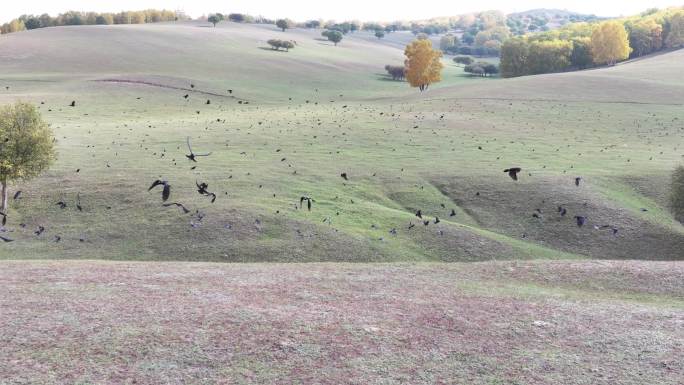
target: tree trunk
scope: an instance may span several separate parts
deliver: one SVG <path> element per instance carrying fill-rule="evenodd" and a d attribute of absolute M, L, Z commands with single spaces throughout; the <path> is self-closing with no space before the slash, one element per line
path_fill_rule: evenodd
<path fill-rule="evenodd" d="M 4 212 L 5 214 L 8 207 L 8 198 L 7 181 L 3 179 L 0 183 L 2 184 L 2 204 L 0 207 L 0 211 Z"/>

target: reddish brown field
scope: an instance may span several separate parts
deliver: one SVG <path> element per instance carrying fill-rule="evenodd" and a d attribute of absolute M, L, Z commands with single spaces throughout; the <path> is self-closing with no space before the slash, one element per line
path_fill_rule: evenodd
<path fill-rule="evenodd" d="M 683 384 L 684 376 L 684 262 L 495 262 L 472 264 L 390 264 L 362 265 L 334 264 L 248 265 L 193 263 L 33 262 L 0 262 L 0 384 Z"/>

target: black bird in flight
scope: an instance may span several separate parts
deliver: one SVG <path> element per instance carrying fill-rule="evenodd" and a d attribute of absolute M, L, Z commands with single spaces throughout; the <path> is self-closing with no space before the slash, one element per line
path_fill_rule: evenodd
<path fill-rule="evenodd" d="M 518 179 L 517 175 L 522 169 L 518 167 L 513 167 L 515 168 L 511 168 L 504 170 L 505 173 L 509 173 L 508 174 L 513 180 L 517 181 Z"/>
<path fill-rule="evenodd" d="M 55 204 L 61 208 L 59 209 L 64 209 L 68 206 L 67 205 L 65 202 L 61 201 L 60 201 Z"/>
<path fill-rule="evenodd" d="M 70 105 L 70 107 L 75 107 L 76 106 L 76 102 L 74 101 L 72 101 Z"/>
<path fill-rule="evenodd" d="M 582 216 L 576 216 L 574 217 L 576 221 L 578 227 L 582 227 L 585 223 L 586 221 L 586 217 Z"/>
<path fill-rule="evenodd" d="M 575 185 L 578 186 L 579 186 L 581 181 L 582 181 L 582 177 L 576 177 L 575 180 Z"/>
<path fill-rule="evenodd" d="M 190 154 L 185 156 L 188 158 L 188 159 L 194 162 L 197 162 L 196 157 L 202 157 L 211 155 L 211 151 L 210 153 L 202 154 L 196 154 L 192 151 L 190 143 L 190 138 L 188 137 L 187 136 L 186 140 L 188 148 L 190 152 Z"/>
<path fill-rule="evenodd" d="M 152 183 L 152 184 L 148 189 L 148 191 L 150 191 L 157 186 L 162 185 L 163 187 L 162 196 L 162 200 L 165 201 L 169 199 L 171 186 L 170 185 L 167 181 L 163 180 L 157 180 Z"/>
<path fill-rule="evenodd" d="M 14 194 L 13 199 L 14 200 L 20 199 L 21 193 L 22 195 L 22 190 L 19 190 Z"/>
<path fill-rule="evenodd" d="M 417 217 L 421 219 L 422 219 L 422 214 L 421 210 L 418 210 L 415 215 Z"/>
<path fill-rule="evenodd" d="M 455 209 L 452 209 L 450 214 L 450 218 L 451 217 L 457 216 L 456 215 Z"/>
<path fill-rule="evenodd" d="M 561 206 L 559 206 L 558 209 L 559 214 L 564 217 L 567 213 L 567 209 Z"/>
<path fill-rule="evenodd" d="M 196 185 L 198 189 L 198 193 L 205 196 L 212 196 L 211 203 L 215 203 L 214 202 L 216 198 L 216 194 L 208 191 L 207 188 L 208 188 L 208 184 L 203 182 L 204 183 L 198 183 L 196 180 Z"/>
<path fill-rule="evenodd" d="M 300 208 L 302 208 L 303 202 L 306 201 L 307 203 L 307 207 L 308 211 L 311 211 L 312 206 L 312 202 L 316 202 L 311 198 L 306 196 L 302 196 L 301 198 L 300 196 Z"/>
<path fill-rule="evenodd" d="M 190 212 L 183 204 L 175 202 L 171 202 L 173 203 L 165 203 L 161 205 L 164 207 L 168 207 L 173 206 L 180 207 L 185 214 L 187 214 Z"/>
<path fill-rule="evenodd" d="M 348 177 L 346 172 L 342 172 L 340 176 L 345 180 L 348 180 Z"/>

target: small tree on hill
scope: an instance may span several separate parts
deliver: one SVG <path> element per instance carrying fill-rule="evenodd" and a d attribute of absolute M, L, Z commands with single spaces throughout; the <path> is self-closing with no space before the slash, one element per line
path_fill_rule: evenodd
<path fill-rule="evenodd" d="M 218 13 L 217 14 L 213 14 L 209 16 L 207 20 L 212 23 L 215 28 L 217 26 L 215 25 L 224 20 L 224 18 L 222 14 Z"/>
<path fill-rule="evenodd" d="M 291 29 L 294 23 L 291 20 L 287 19 L 278 19 L 276 22 L 276 26 L 282 30 L 284 33 L 286 29 Z"/>
<path fill-rule="evenodd" d="M 474 60 L 472 57 L 468 56 L 457 56 L 453 58 L 453 61 L 458 64 L 467 65 L 473 64 Z"/>
<path fill-rule="evenodd" d="M 441 72 L 443 65 L 441 62 L 442 52 L 438 50 L 433 50 L 431 40 L 423 39 L 419 39 L 414 41 L 406 47 L 405 52 L 406 59 L 405 63 L 406 71 L 406 77 L 412 87 L 418 87 L 421 92 L 427 89 L 430 84 L 441 81 Z"/>
<path fill-rule="evenodd" d="M 386 64 L 385 69 L 390 76 L 391 76 L 393 80 L 401 80 L 403 81 L 405 77 L 405 67 L 403 66 L 397 66 L 387 65 Z"/>
<path fill-rule="evenodd" d="M 676 220 L 684 224 L 684 166 L 678 166 L 674 171 L 672 177 L 672 183 L 670 199 L 671 206 Z"/>
<path fill-rule="evenodd" d="M 334 43 L 335 47 L 343 38 L 343 33 L 339 31 L 335 30 L 327 30 L 322 32 L 322 36 L 327 37 L 328 40 Z"/>
<path fill-rule="evenodd" d="M 0 108 L 0 183 L 2 187 L 2 202 L 0 210 L 6 212 L 8 205 L 8 183 L 19 179 L 26 180 L 39 175 L 52 164 L 56 156 L 52 131 L 42 119 L 36 107 L 28 103 L 18 102 L 18 103 Z"/>

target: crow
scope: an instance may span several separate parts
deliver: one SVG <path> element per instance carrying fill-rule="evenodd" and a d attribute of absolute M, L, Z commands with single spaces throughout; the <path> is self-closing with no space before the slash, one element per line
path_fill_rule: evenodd
<path fill-rule="evenodd" d="M 417 217 L 421 219 L 422 219 L 422 214 L 421 210 L 418 210 L 415 215 Z"/>
<path fill-rule="evenodd" d="M 37 236 L 41 235 L 45 230 L 45 228 L 41 225 L 40 224 L 35 232 L 34 230 L 34 234 Z"/>
<path fill-rule="evenodd" d="M 168 207 L 173 206 L 180 207 L 185 214 L 187 214 L 190 212 L 183 204 L 175 202 L 171 202 L 173 203 L 165 203 L 161 205 L 164 207 Z"/>
<path fill-rule="evenodd" d="M 21 193 L 22 195 L 22 190 L 19 190 L 14 194 L 13 199 L 14 200 L 20 199 Z"/>
<path fill-rule="evenodd" d="M 517 181 L 518 179 L 517 174 L 523 170 L 519 167 L 513 167 L 515 168 L 511 168 L 504 170 L 505 173 L 509 173 L 508 174 L 513 180 Z"/>
<path fill-rule="evenodd" d="M 300 198 L 300 208 L 302 208 L 302 205 L 304 201 L 307 201 L 307 205 L 308 211 L 311 211 L 312 206 L 312 202 L 315 202 L 312 198 L 304 196 L 303 196 L 301 197 Z"/>
<path fill-rule="evenodd" d="M 75 107 L 76 106 L 76 102 L 74 101 L 72 101 L 70 105 L 70 107 Z"/>
<path fill-rule="evenodd" d="M 574 218 L 576 221 L 578 227 L 582 227 L 585 223 L 586 221 L 586 217 L 582 216 L 575 216 Z"/>
<path fill-rule="evenodd" d="M 157 180 L 152 183 L 152 185 L 148 188 L 148 192 L 157 186 L 162 185 L 163 187 L 162 196 L 162 200 L 165 201 L 169 199 L 171 186 L 170 185 L 167 181 L 163 180 Z"/>
<path fill-rule="evenodd" d="M 348 177 L 346 172 L 342 172 L 340 176 L 345 180 L 348 180 Z"/>
<path fill-rule="evenodd" d="M 65 202 L 61 201 L 60 201 L 55 204 L 61 208 L 59 209 L 64 209 L 68 206 L 67 205 Z"/>
<path fill-rule="evenodd" d="M 191 154 L 185 155 L 190 161 L 197 162 L 195 158 L 198 157 L 208 156 L 211 155 L 211 151 L 210 153 L 202 154 L 196 154 L 192 151 L 190 143 L 190 138 L 188 137 L 187 136 L 186 140 L 188 148 Z"/>
<path fill-rule="evenodd" d="M 452 217 L 456 216 L 456 213 L 454 209 L 452 209 L 450 215 L 450 217 Z"/>
<path fill-rule="evenodd" d="M 575 180 L 575 184 L 576 186 L 580 186 L 580 182 L 582 181 L 582 177 L 576 177 Z"/>

